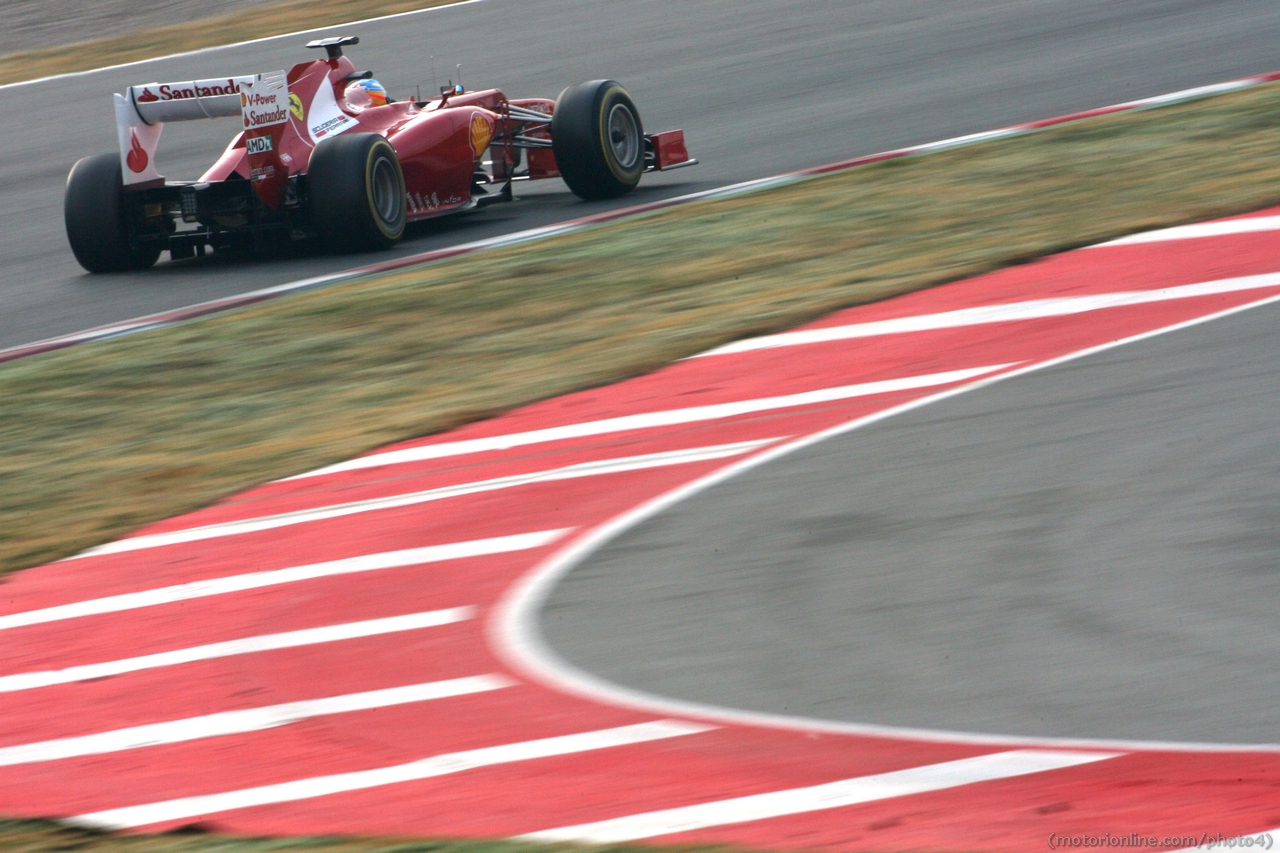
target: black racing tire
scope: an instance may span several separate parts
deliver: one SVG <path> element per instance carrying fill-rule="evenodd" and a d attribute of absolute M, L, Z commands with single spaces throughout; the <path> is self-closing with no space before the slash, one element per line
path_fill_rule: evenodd
<path fill-rule="evenodd" d="M 135 246 L 130 241 L 123 188 L 122 171 L 118 154 L 111 153 L 84 158 L 77 162 L 69 172 L 64 199 L 64 219 L 67 236 L 75 257 L 82 267 L 92 273 L 104 273 L 146 269 L 154 265 L 161 251 L 160 246 Z"/>
<path fill-rule="evenodd" d="M 631 98 L 621 85 L 611 80 L 595 80 L 566 88 L 557 99 L 550 127 L 554 155 L 562 178 L 575 194 L 586 200 L 600 200 L 621 197 L 637 185 L 644 170 L 644 134 L 640 116 Z"/>
<path fill-rule="evenodd" d="M 307 171 L 307 188 L 310 217 L 320 239 L 327 247 L 340 252 L 363 252 L 389 248 L 397 243 L 404 233 L 407 215 L 404 177 L 396 152 L 384 137 L 370 133 L 349 133 L 321 141 L 313 151 Z"/>

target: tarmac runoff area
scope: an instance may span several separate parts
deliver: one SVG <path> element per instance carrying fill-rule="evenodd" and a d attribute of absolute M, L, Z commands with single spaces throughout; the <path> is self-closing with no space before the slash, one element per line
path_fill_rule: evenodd
<path fill-rule="evenodd" d="M 894 726 L 1033 736 L 1248 742 L 1274 740 L 1279 732 L 1275 692 L 1280 680 L 1280 628 L 1270 614 L 1280 592 L 1280 453 L 1272 434 L 1280 396 L 1279 303 L 1191 329 L 1108 351 L 933 404 L 822 442 L 715 486 L 620 535 L 569 574 L 548 603 L 544 622 L 550 644 L 571 663 L 608 680 L 661 696 L 754 711 Z"/>
<path fill-rule="evenodd" d="M 557 399 L 260 488 L 79 556 L 13 576 L 0 599 L 0 813 L 60 816 L 100 828 L 162 829 L 188 825 L 241 834 L 363 834 L 731 844 L 760 849 L 1028 849 L 1050 837 L 1230 837 L 1275 830 L 1276 744 L 1264 720 L 1268 686 L 1276 683 L 1275 633 L 1260 607 L 1274 598 L 1274 543 L 1264 532 L 1275 461 L 1259 431 L 1276 385 L 1265 374 L 1280 288 L 1276 209 L 1202 228 L 1121 241 L 839 313 L 793 332 L 738 343 L 630 381 Z M 681 522 L 703 553 L 651 533 Z M 948 672 L 972 666 L 998 702 Z M 797 475 L 814 493 L 767 499 Z M 732 520 L 696 521 L 706 506 L 732 509 Z M 1034 453 L 1035 477 L 1007 480 Z M 765 669 L 750 698 L 732 693 Z"/>

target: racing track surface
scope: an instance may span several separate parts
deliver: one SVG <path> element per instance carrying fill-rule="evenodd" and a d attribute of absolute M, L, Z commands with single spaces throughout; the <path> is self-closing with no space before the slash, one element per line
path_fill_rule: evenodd
<path fill-rule="evenodd" d="M 1016 735 L 1261 743 L 1276 739 L 1280 630 L 1272 613 L 1280 590 L 1280 465 L 1274 429 L 1280 386 L 1275 368 L 1280 305 L 1274 304 L 963 394 L 828 440 L 726 481 L 625 533 L 573 571 L 553 594 L 542 619 L 550 644 L 586 671 L 656 695 L 734 708 L 879 725 Z"/>
<path fill-rule="evenodd" d="M 549 94 L 582 79 L 614 76 L 630 88 L 650 129 L 684 127 L 701 167 L 647 178 L 639 191 L 615 206 L 670 196 L 880 151 L 1274 70 L 1280 25 L 1272 0 L 1149 0 L 1119 4 L 1096 0 L 1017 0 L 1013 2 L 872 0 L 854 3 L 831 0 L 647 0 L 643 4 L 586 0 L 488 0 L 355 27 L 365 42 L 351 54 L 359 66 L 374 69 L 395 95 L 431 87 L 430 54 L 442 83 L 460 61 L 468 87 L 497 85 L 513 96 Z M 0 348 L 339 269 L 359 261 L 329 257 L 164 264 L 146 274 L 90 278 L 79 269 L 65 243 L 61 221 L 61 187 L 74 160 L 115 146 L 109 94 L 129 84 L 274 70 L 308 58 L 297 37 L 1 90 L 0 108 L 9 120 L 0 137 L 0 255 L 6 267 L 0 287 Z M 470 218 L 423 228 L 397 251 L 405 255 L 586 215 L 611 205 L 579 203 L 558 181 L 523 189 L 526 200 Z M 225 121 L 167 126 L 161 146 L 161 167 L 172 178 L 196 177 L 235 130 Z"/>

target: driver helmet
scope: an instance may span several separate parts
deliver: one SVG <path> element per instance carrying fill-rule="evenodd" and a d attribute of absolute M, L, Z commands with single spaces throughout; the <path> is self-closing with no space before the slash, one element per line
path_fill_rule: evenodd
<path fill-rule="evenodd" d="M 389 101 L 386 89 L 376 79 L 365 79 L 356 81 L 350 84 L 345 91 L 345 98 L 349 106 L 356 109 L 363 109 L 387 105 Z"/>

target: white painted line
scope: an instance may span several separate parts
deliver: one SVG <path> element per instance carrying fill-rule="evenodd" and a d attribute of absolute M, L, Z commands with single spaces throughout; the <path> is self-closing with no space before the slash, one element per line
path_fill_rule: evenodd
<path fill-rule="evenodd" d="M 0 694 L 112 676 L 144 670 L 265 651 L 284 649 L 442 626 L 470 619 L 474 616 L 474 607 L 460 607 L 274 634 L 262 635 L 129 658 L 52 670 L 19 673 L 0 677 Z"/>
<path fill-rule="evenodd" d="M 375 709 L 491 691 L 513 686 L 518 683 L 502 675 L 481 675 L 358 693 L 224 712 L 85 735 L 0 748 L 0 766 L 28 764 L 82 756 L 105 754 L 153 746 L 266 730 L 321 716 Z"/>
<path fill-rule="evenodd" d="M 1236 91 L 1258 84 L 1254 81 L 1268 81 L 1274 78 L 1270 75 L 1260 75 L 1260 76 L 1202 86 L 1151 97 L 1118 105 L 1125 107 L 1147 107 L 1163 105 L 1179 101 Z"/>
<path fill-rule="evenodd" d="M 828 388 L 795 394 L 624 416 L 492 437 L 441 443 L 368 455 L 289 478 L 298 479 L 345 471 L 407 463 L 590 436 L 721 419 L 779 409 L 798 407 L 959 382 L 1006 368 L 1011 365 L 993 365 L 982 367 Z"/>
<path fill-rule="evenodd" d="M 692 717 L 729 725 L 743 725 L 788 730 L 1003 747 L 1044 747 L 1103 750 L 1155 750 L 1189 752 L 1280 752 L 1280 743 L 1254 744 L 1042 737 L 963 732 L 829 720 L 737 709 L 663 697 L 611 682 L 577 667 L 560 657 L 545 641 L 539 625 L 539 613 L 558 582 L 577 565 L 614 538 L 646 520 L 714 486 L 800 450 L 881 421 L 998 383 L 1120 347 L 1280 302 L 1279 294 L 1245 304 L 991 375 L 902 403 L 781 444 L 723 467 L 710 474 L 677 487 L 607 521 L 572 540 L 514 583 L 492 610 L 486 628 L 491 646 L 512 670 L 551 689 L 594 702 L 668 716 Z"/>
<path fill-rule="evenodd" d="M 602 821 L 529 833 L 517 838 L 524 841 L 608 844 L 831 809 L 1076 766 L 1117 757 L 1117 753 L 1016 750 L 840 781 L 815 786 L 779 791 L 633 815 Z"/>
<path fill-rule="evenodd" d="M 403 494 L 169 532 L 123 539 L 82 552 L 71 559 L 131 551 L 254 532 L 372 511 L 408 506 L 455 497 L 527 485 L 705 461 L 737 455 L 748 452 L 778 439 L 768 439 L 587 462 L 553 469 L 474 482 Z"/>
<path fill-rule="evenodd" d="M 1269 231 L 1280 229 L 1280 216 L 1263 216 L 1215 222 L 1202 223 L 1143 232 L 1095 245 L 1089 248 L 1129 245 L 1166 241 L 1212 237 Z"/>
<path fill-rule="evenodd" d="M 1199 297 L 1280 286 L 1280 273 L 1271 273 L 1142 291 L 1118 292 L 987 305 L 944 312 L 777 334 L 741 340 L 702 353 L 693 358 L 734 354 L 758 350 L 868 337 L 1064 316 L 1112 308 Z M 1280 217 L 1275 218 L 1279 228 Z"/>
<path fill-rule="evenodd" d="M 414 15 L 422 14 L 482 2 L 484 0 L 458 0 L 449 4 L 370 18 L 237 42 L 122 63 L 81 71 L 56 74 L 29 80 L 0 85 L 0 90 L 38 84 L 50 81 L 79 77 L 167 60 L 194 57 L 223 50 L 227 50 L 277 40 L 291 38 L 327 30 L 354 27 Z M 194 22 L 198 25 L 203 22 Z"/>
<path fill-rule="evenodd" d="M 295 801 L 448 775 L 473 769 L 636 744 L 701 733 L 715 727 L 675 720 L 659 720 L 646 723 L 444 754 L 408 763 L 369 770 L 315 777 L 277 784 L 90 813 L 70 819 L 75 824 L 113 830 L 137 827 L 269 804 Z"/>
<path fill-rule="evenodd" d="M 0 616 L 0 630 L 136 609 L 314 579 L 532 549 L 547 545 L 567 533 L 571 529 L 557 529 L 375 554 L 280 569 L 248 573 L 197 581 L 76 602 Z"/>

